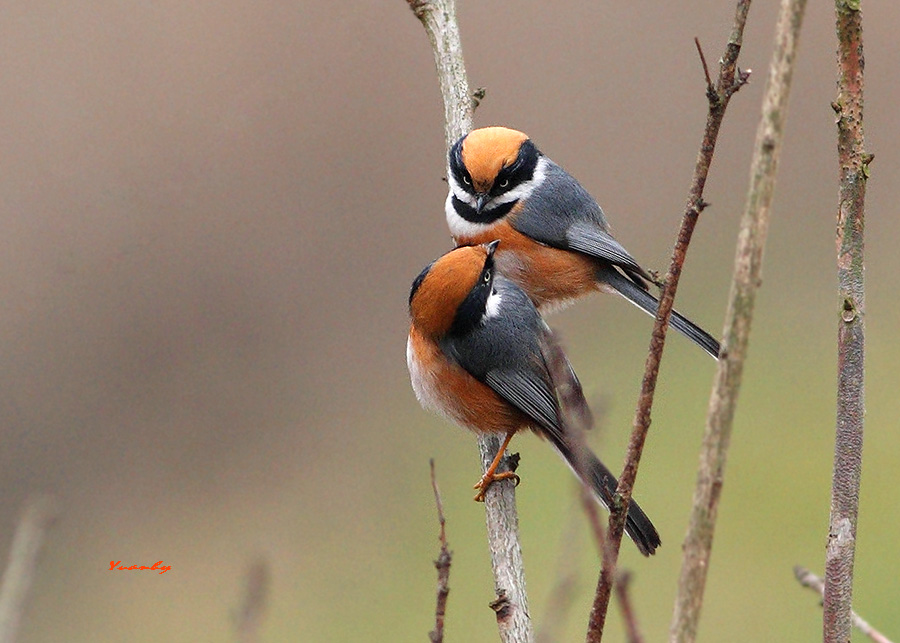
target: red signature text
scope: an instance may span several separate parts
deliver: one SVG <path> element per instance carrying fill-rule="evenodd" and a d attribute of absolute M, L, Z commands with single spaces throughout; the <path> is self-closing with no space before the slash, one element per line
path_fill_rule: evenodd
<path fill-rule="evenodd" d="M 163 561 L 161 560 L 154 563 L 152 567 L 133 565 L 129 567 L 124 566 L 120 566 L 122 561 L 110 561 L 110 570 L 157 570 L 161 575 L 171 569 L 172 566 L 162 565 Z"/>

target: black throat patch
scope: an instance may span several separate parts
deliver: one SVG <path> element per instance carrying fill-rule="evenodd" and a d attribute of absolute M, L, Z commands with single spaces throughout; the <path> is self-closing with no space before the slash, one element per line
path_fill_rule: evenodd
<path fill-rule="evenodd" d="M 494 272 L 494 262 L 493 257 L 489 257 L 486 262 L 477 282 L 465 299 L 459 306 L 448 334 L 458 336 L 467 333 L 480 323 L 485 314 L 487 301 L 493 290 Z"/>

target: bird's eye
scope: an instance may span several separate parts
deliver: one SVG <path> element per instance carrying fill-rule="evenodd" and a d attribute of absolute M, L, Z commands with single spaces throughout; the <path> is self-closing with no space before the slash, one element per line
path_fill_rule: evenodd
<path fill-rule="evenodd" d="M 506 179 L 502 181 L 499 184 L 500 187 L 503 188 L 507 187 L 509 184 L 509 180 L 506 180 Z"/>
<path fill-rule="evenodd" d="M 485 283 L 489 282 L 491 278 L 491 272 L 492 271 L 488 270 L 484 272 L 484 274 L 483 279 Z"/>
<path fill-rule="evenodd" d="M 464 184 L 469 185 L 471 185 L 471 181 L 468 176 L 463 176 L 463 180 Z"/>

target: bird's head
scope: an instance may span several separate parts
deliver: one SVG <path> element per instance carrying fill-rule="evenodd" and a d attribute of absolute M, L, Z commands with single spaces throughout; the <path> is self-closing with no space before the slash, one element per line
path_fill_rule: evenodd
<path fill-rule="evenodd" d="M 455 143 L 449 151 L 449 164 L 450 204 L 458 215 L 470 223 L 491 223 L 508 214 L 520 199 L 527 197 L 540 181 L 539 163 L 542 155 L 525 133 L 504 127 L 488 127 L 474 130 Z"/>
<path fill-rule="evenodd" d="M 413 324 L 423 334 L 436 338 L 451 334 L 461 334 L 479 324 L 486 315 L 494 314 L 496 302 L 489 301 L 492 296 L 497 297 L 494 288 L 495 269 L 493 256 L 499 241 L 495 241 L 489 244 L 459 247 L 445 254 L 423 270 L 413 283 L 409 299 L 410 316 Z"/>

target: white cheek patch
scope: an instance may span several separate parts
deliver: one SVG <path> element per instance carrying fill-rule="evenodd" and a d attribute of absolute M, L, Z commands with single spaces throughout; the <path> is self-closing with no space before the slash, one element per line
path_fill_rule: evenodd
<path fill-rule="evenodd" d="M 486 300 L 484 318 L 491 318 L 499 316 L 501 309 L 502 298 L 499 292 L 495 288 Z"/>

